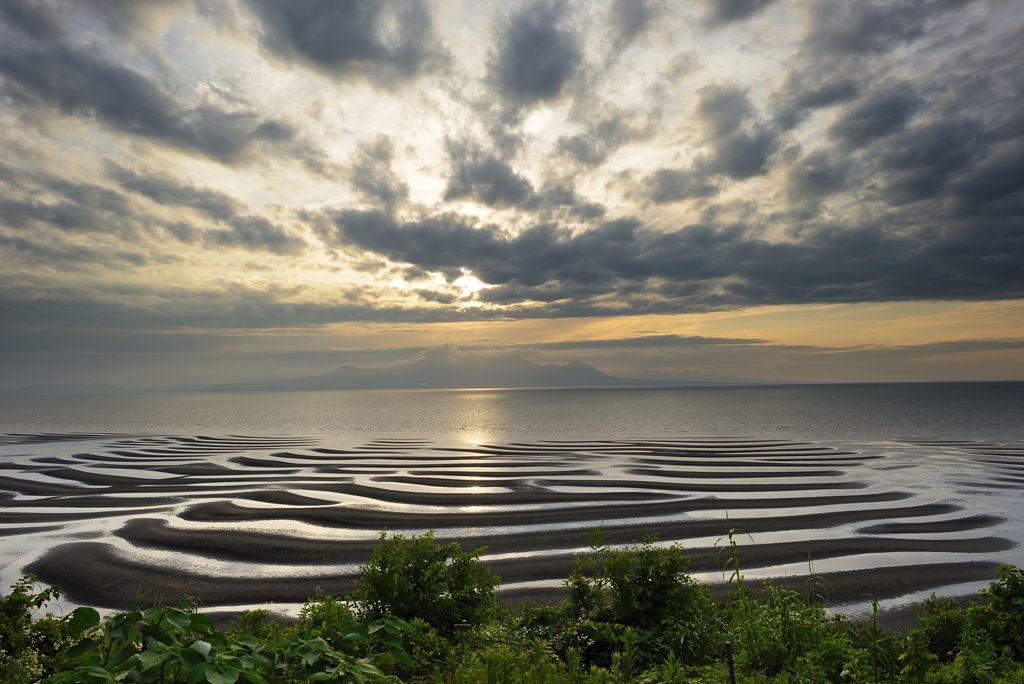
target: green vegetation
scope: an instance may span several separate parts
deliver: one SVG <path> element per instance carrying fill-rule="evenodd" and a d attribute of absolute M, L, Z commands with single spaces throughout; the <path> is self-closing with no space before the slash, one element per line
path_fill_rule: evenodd
<path fill-rule="evenodd" d="M 0 601 L 0 684 L 237 684 L 276 684 L 304 682 L 388 682 L 472 684 L 645 684 L 685 682 L 719 684 L 728 682 L 727 647 L 734 653 L 737 681 L 761 684 L 838 684 L 844 682 L 900 682 L 930 684 L 1024 684 L 1024 570 L 1004 565 L 978 604 L 963 608 L 953 599 L 932 595 L 920 608 L 916 626 L 905 635 L 885 632 L 877 626 L 877 603 L 870 623 L 852 622 L 829 612 L 820 597 L 821 578 L 812 578 L 805 596 L 769 583 L 757 594 L 742 579 L 733 531 L 729 534 L 732 593 L 723 605 L 686 573 L 689 561 L 678 545 L 660 547 L 652 537 L 625 548 L 609 548 L 598 529 L 590 538 L 592 554 L 579 560 L 565 583 L 569 597 L 558 607 L 501 608 L 493 595 L 499 579 L 478 561 L 483 549 L 464 554 L 457 544 L 438 545 L 430 533 L 409 538 L 382 534 L 379 547 L 365 566 L 353 596 L 343 599 L 315 592 L 292 623 L 274 619 L 267 610 L 245 611 L 223 633 L 185 596 L 177 606 L 145 605 L 140 597 L 134 610 L 104 618 L 87 606 L 61 618 L 37 614 L 61 593 L 59 586 L 38 590 L 31 576 L 18 581 Z"/>

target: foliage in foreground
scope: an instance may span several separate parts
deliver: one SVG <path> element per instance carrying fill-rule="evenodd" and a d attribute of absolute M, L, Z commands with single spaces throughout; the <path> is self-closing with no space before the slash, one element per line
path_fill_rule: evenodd
<path fill-rule="evenodd" d="M 305 603 L 296 622 L 275 621 L 268 611 L 247 611 L 222 633 L 186 599 L 177 606 L 142 606 L 104 619 L 92 608 L 80 608 L 64 618 L 35 614 L 61 594 L 58 586 L 35 591 L 31 576 L 18 581 L 0 601 L 0 684 L 114 684 L 118 682 L 141 684 L 273 684 L 310 681 L 523 684 L 699 683 L 720 684 L 730 681 L 725 659 L 726 641 L 732 643 L 738 681 L 762 684 L 838 684 L 844 682 L 902 682 L 928 684 L 1024 684 L 1024 570 L 1005 565 L 982 595 L 984 603 L 963 609 L 954 599 L 933 596 L 922 603 L 916 626 L 904 636 L 831 614 L 810 589 L 807 596 L 770 584 L 755 595 L 743 581 L 731 535 L 734 590 L 723 606 L 686 573 L 689 561 L 679 546 L 662 547 L 652 538 L 625 548 L 607 547 L 598 530 L 591 538 L 592 555 L 579 561 L 565 583 L 569 598 L 560 606 L 502 609 L 493 598 L 498 579 L 478 562 L 482 549 L 465 555 L 456 545 L 437 545 L 430 534 L 407 539 L 382 535 L 380 547 L 365 566 L 354 596 L 342 599 L 317 593 Z M 470 623 L 468 632 L 455 628 L 462 620 Z"/>

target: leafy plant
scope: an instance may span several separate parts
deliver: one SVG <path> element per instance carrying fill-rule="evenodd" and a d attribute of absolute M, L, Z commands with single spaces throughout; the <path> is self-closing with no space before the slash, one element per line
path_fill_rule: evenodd
<path fill-rule="evenodd" d="M 453 542 L 442 546 L 435 542 L 432 531 L 420 536 L 413 535 L 408 541 L 400 534 L 387 538 L 386 529 L 380 536 L 380 545 L 372 554 L 370 561 L 360 567 L 362 575 L 354 592 L 359 618 L 370 621 L 389 614 L 405 619 L 419 618 L 449 635 L 455 622 L 466 621 L 473 624 L 484 622 L 498 606 L 493 593 L 500 580 L 487 566 L 478 562 L 485 549 L 481 547 L 472 552 L 462 552 L 459 543 Z"/>
<path fill-rule="evenodd" d="M 157 606 L 137 609 L 102 619 L 95 609 L 84 607 L 75 610 L 63 626 L 66 636 L 84 635 L 68 656 L 79 656 L 78 666 L 45 679 L 41 684 L 115 684 L 122 681 L 140 684 L 200 683 L 229 684 L 244 680 L 254 684 L 264 684 L 296 678 L 357 684 L 390 680 L 369 661 L 337 649 L 320 637 L 294 636 L 270 646 L 254 636 L 218 632 L 207 616 L 173 607 Z M 369 641 L 370 635 L 383 631 L 382 641 L 395 653 L 401 653 L 400 632 L 407 627 L 403 622 L 385 618 L 364 627 L 356 625 L 343 633 L 344 641 L 358 643 Z"/>
<path fill-rule="evenodd" d="M 58 585 L 36 590 L 34 575 L 26 575 L 11 586 L 8 594 L 0 597 L 0 684 L 12 684 L 35 681 L 51 672 L 71 644 L 65 642 L 60 631 L 59 620 L 50 613 L 39 619 L 33 618 L 48 602 L 58 599 L 63 591 Z"/>
<path fill-rule="evenodd" d="M 936 661 L 940 663 L 950 662 L 956 657 L 965 620 L 964 612 L 956 600 L 950 597 L 938 597 L 934 593 L 923 602 L 917 617 L 917 621 L 930 652 L 936 656 Z"/>
<path fill-rule="evenodd" d="M 1008 646 L 1018 659 L 1024 657 L 1024 570 L 1012 565 L 1003 565 L 998 568 L 996 581 L 992 582 L 987 589 L 981 592 L 986 600 L 991 613 L 990 630 L 998 646 Z"/>
<path fill-rule="evenodd" d="M 636 638 L 635 659 L 646 665 L 659 662 L 672 651 L 690 661 L 706 659 L 720 648 L 721 623 L 718 607 L 711 597 L 709 588 L 698 584 L 686 573 L 690 561 L 678 544 L 658 548 L 655 536 L 645 537 L 641 543 L 620 549 L 612 549 L 605 544 L 601 529 L 597 528 L 589 537 L 593 554 L 577 561 L 574 569 L 565 583 L 569 595 L 566 607 L 570 633 L 562 636 L 562 645 L 576 647 L 585 653 L 592 664 L 613 665 L 612 654 L 622 646 L 627 654 L 633 652 L 627 642 L 632 629 Z"/>

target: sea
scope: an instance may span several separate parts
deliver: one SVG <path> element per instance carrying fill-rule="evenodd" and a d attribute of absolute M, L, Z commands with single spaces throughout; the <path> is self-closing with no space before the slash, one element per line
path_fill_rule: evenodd
<path fill-rule="evenodd" d="M 186 589 L 212 610 L 236 611 L 257 606 L 292 615 L 317 586 L 343 595 L 381 534 L 433 534 L 469 549 L 485 546 L 482 557 L 502 578 L 502 597 L 555 601 L 574 559 L 589 552 L 586 533 L 600 526 L 609 544 L 622 547 L 651 534 L 661 546 L 678 545 L 692 558 L 691 575 L 716 587 L 729 584 L 721 554 L 731 530 L 741 547 L 744 577 L 805 585 L 807 576 L 831 580 L 835 609 L 856 613 L 876 598 L 884 609 L 909 605 L 935 592 L 958 596 L 976 595 L 993 577 L 997 564 L 1024 562 L 1024 382 L 618 388 L 385 390 L 24 397 L 0 397 L 0 583 L 4 588 L 27 572 L 66 591 L 60 610 L 84 604 L 122 610 L 139 591 L 172 596 Z"/>

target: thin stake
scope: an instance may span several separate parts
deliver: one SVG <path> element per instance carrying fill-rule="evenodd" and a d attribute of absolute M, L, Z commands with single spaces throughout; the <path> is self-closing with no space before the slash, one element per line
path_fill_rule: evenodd
<path fill-rule="evenodd" d="M 736 680 L 733 657 L 732 646 L 731 641 L 726 641 L 725 644 L 727 661 L 729 674 L 730 684 L 736 684 Z"/>

